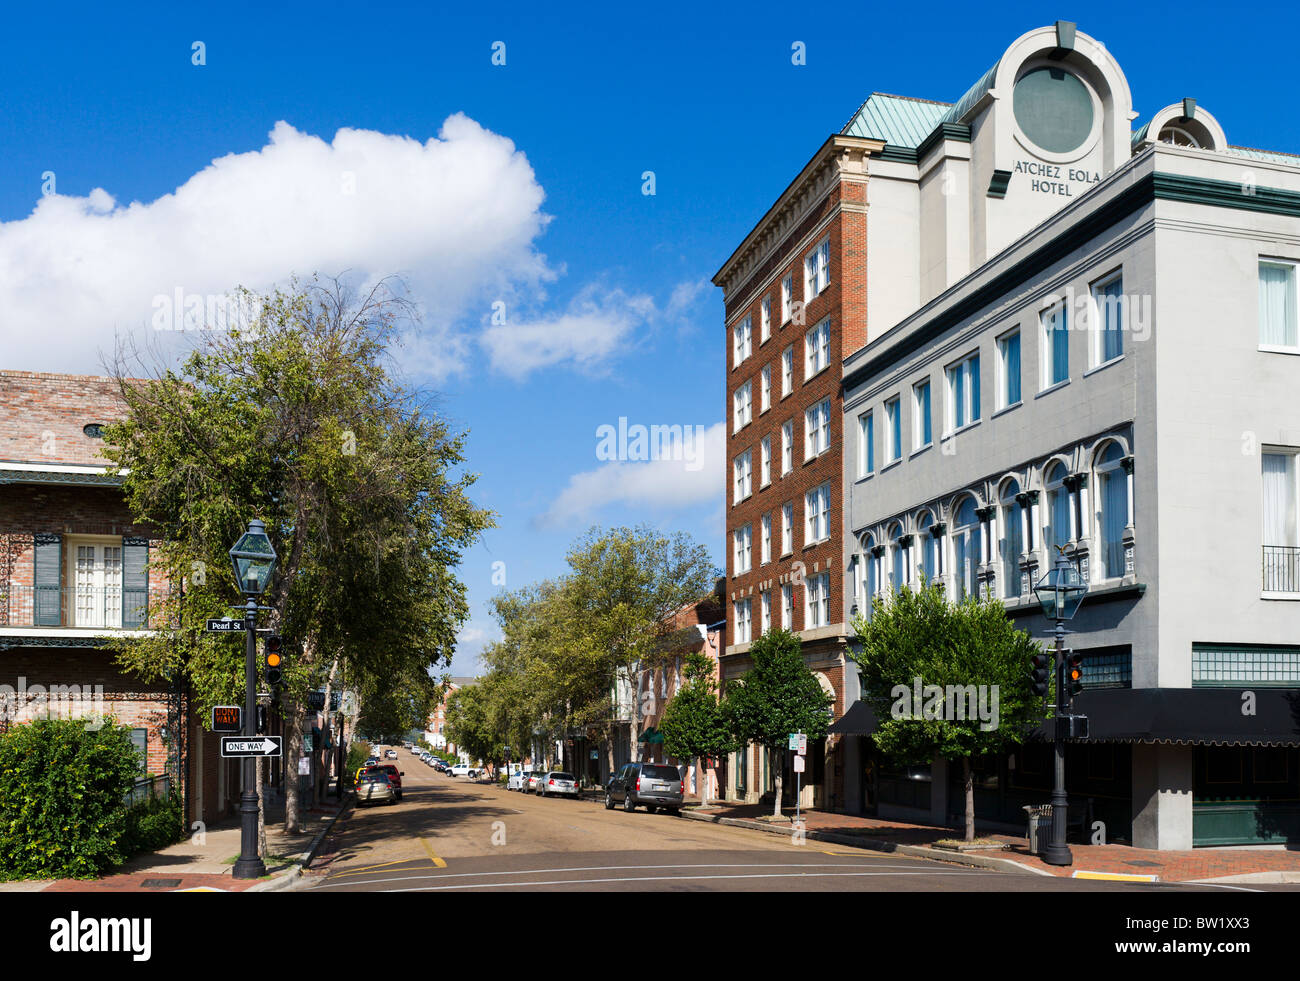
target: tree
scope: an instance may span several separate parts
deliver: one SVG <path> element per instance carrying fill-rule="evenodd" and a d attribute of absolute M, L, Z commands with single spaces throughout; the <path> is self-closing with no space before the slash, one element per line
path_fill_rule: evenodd
<path fill-rule="evenodd" d="M 665 752 L 680 759 L 693 759 L 700 786 L 701 806 L 708 807 L 708 793 L 700 758 L 723 756 L 733 750 L 734 742 L 727 719 L 718 701 L 713 661 L 703 653 L 695 652 L 686 656 L 683 668 L 684 685 L 674 695 L 666 707 L 658 727 L 663 736 Z"/>
<path fill-rule="evenodd" d="M 147 679 L 182 672 L 191 680 L 199 713 L 240 694 L 243 687 L 242 648 L 203 631 L 203 622 L 238 601 L 226 552 L 253 516 L 264 520 L 280 561 L 261 602 L 271 609 L 262 621 L 285 637 L 287 760 L 301 755 L 306 692 L 324 683 L 341 658 L 354 687 L 373 688 L 396 680 L 424 704 L 437 693 L 428 668 L 450 660 L 458 630 L 468 615 L 465 591 L 453 572 L 463 552 L 493 520 L 467 498 L 475 476 L 462 473 L 464 436 L 452 433 L 420 394 L 402 387 L 388 370 L 400 323 L 411 308 L 384 282 L 360 296 L 338 282 L 313 282 L 270 293 L 249 305 L 262 311 L 252 330 L 205 330 L 179 369 L 159 368 L 148 379 L 129 378 L 123 351 L 114 370 L 128 414 L 124 422 L 106 427 L 107 455 L 117 465 L 135 519 L 157 528 L 164 539 L 151 557 L 151 573 L 170 583 L 167 596 L 150 615 L 153 636 L 116 639 L 119 664 Z M 286 787 L 286 830 L 298 830 L 298 784 L 291 778 Z"/>
<path fill-rule="evenodd" d="M 758 743 L 776 755 L 787 751 L 789 734 L 803 732 L 813 741 L 824 736 L 829 726 L 833 697 L 825 691 L 803 661 L 799 637 L 787 630 L 775 629 L 766 632 L 752 643 L 750 651 L 752 667 L 739 681 L 729 684 L 723 705 L 732 734 L 739 745 Z M 776 778 L 774 817 L 780 817 L 783 788 L 782 767 L 775 767 Z"/>
<path fill-rule="evenodd" d="M 1027 732 L 1044 719 L 1043 701 L 1033 695 L 1028 674 L 1031 657 L 1042 649 L 1028 634 L 1013 627 L 1001 602 L 994 597 L 981 602 L 970 596 L 959 604 L 950 603 L 941 584 L 929 584 L 917 590 L 896 591 L 876 603 L 871 618 L 856 617 L 852 625 L 864 645 L 860 653 L 852 656 L 860 665 L 864 699 L 872 704 L 880 724 L 873 738 L 882 751 L 904 763 L 930 763 L 936 756 L 962 760 L 965 792 L 965 840 L 974 840 L 974 805 L 972 757 L 1004 752 L 1022 741 Z"/>

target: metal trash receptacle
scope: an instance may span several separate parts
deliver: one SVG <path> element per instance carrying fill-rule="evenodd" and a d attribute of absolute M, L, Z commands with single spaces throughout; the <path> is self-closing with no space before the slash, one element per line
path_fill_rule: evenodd
<path fill-rule="evenodd" d="M 1050 805 L 1024 805 L 1023 809 L 1027 816 L 1027 834 L 1030 854 L 1042 855 L 1051 839 L 1053 809 Z"/>

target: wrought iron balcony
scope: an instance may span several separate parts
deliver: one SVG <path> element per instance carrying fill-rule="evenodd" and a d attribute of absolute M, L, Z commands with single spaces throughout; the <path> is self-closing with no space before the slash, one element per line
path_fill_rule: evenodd
<path fill-rule="evenodd" d="M 0 626 L 15 627 L 50 627 L 103 630 L 143 629 L 147 627 L 148 588 L 38 586 L 0 583 Z"/>
<path fill-rule="evenodd" d="M 1300 592 L 1300 547 L 1265 545 L 1261 547 L 1263 552 L 1263 590 L 1269 592 Z"/>

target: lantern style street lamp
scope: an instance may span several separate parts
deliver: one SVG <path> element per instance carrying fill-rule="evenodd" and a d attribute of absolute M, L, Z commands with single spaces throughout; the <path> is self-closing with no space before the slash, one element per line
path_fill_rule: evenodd
<path fill-rule="evenodd" d="M 229 552 L 237 585 L 246 598 L 244 613 L 246 644 L 244 737 L 256 738 L 256 627 L 258 608 L 257 600 L 270 583 L 278 559 L 262 521 L 253 518 L 244 533 Z M 254 879 L 266 875 L 266 868 L 258 853 L 257 817 L 258 813 L 258 797 L 255 787 L 255 758 L 246 757 L 242 760 L 241 825 L 241 853 L 231 873 L 236 879 Z"/>
<path fill-rule="evenodd" d="M 1055 566 L 1044 575 L 1033 588 L 1047 619 L 1055 621 L 1055 647 L 1054 652 L 1056 688 L 1055 729 L 1055 774 L 1052 798 L 1052 837 L 1043 855 L 1045 863 L 1060 866 L 1072 865 L 1072 855 L 1066 843 L 1066 831 L 1068 802 L 1065 789 L 1064 749 L 1067 708 L 1066 682 L 1063 669 L 1065 657 L 1064 639 L 1066 631 L 1063 623 L 1075 615 L 1088 588 L 1078 571 L 1066 558 L 1063 548 L 1057 546 L 1058 555 Z"/>

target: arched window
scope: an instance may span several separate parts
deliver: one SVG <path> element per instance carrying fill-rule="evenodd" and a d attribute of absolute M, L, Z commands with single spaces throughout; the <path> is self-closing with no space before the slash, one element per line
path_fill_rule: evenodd
<path fill-rule="evenodd" d="M 933 516 L 929 512 L 925 512 L 920 519 L 918 526 L 918 535 L 923 579 L 927 585 L 936 577 L 938 569 L 937 557 L 938 549 L 938 541 L 931 532 L 934 524 Z"/>
<path fill-rule="evenodd" d="M 1127 475 L 1121 464 L 1124 455 L 1120 445 L 1112 440 L 1098 458 L 1095 465 L 1098 487 L 1099 523 L 1105 574 L 1107 578 L 1122 577 L 1125 573 L 1125 560 L 1123 542 L 1124 531 L 1129 523 Z"/>
<path fill-rule="evenodd" d="M 981 531 L 974 498 L 967 496 L 955 512 L 953 533 L 954 561 L 953 573 L 955 598 L 959 601 L 976 593 L 976 577 L 981 558 Z"/>
<path fill-rule="evenodd" d="M 1011 479 L 1003 487 L 1000 501 L 1002 512 L 1002 535 L 999 543 L 1002 565 L 1002 596 L 1007 597 L 1019 597 L 1021 593 L 1021 577 L 1019 565 L 1019 558 L 1024 549 L 1022 531 L 1022 507 L 1016 499 L 1021 490 L 1016 480 Z"/>
<path fill-rule="evenodd" d="M 862 556 L 864 593 L 861 604 L 865 617 L 870 620 L 873 606 L 878 590 L 878 560 L 874 554 L 875 540 L 869 533 L 862 540 Z"/>
<path fill-rule="evenodd" d="M 1050 568 L 1055 562 L 1057 556 L 1051 550 L 1053 546 L 1065 546 L 1071 538 L 1071 530 L 1069 491 L 1064 482 L 1067 472 L 1065 466 L 1058 462 L 1048 470 L 1045 480 L 1045 487 L 1047 499 L 1047 510 L 1044 540 L 1049 549 L 1048 562 Z"/>
<path fill-rule="evenodd" d="M 895 591 L 901 590 L 908 583 L 907 568 L 907 548 L 900 541 L 903 535 L 903 530 L 901 524 L 896 523 L 889 530 L 891 557 L 890 586 Z"/>

